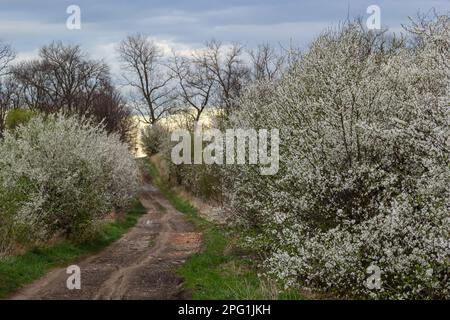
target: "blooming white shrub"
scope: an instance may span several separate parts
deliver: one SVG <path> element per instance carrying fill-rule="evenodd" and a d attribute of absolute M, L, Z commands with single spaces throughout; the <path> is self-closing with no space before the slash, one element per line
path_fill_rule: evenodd
<path fill-rule="evenodd" d="M 126 145 L 115 134 L 107 135 L 101 125 L 93 125 L 87 120 L 74 117 L 66 118 L 60 115 L 46 118 L 41 116 L 34 118 L 26 125 L 21 126 L 14 132 L 5 133 L 4 141 L 0 141 L 0 217 L 5 223 L 0 233 L 6 234 L 6 220 L 10 227 L 8 232 L 13 233 L 17 230 L 25 230 L 25 237 L 31 241 L 43 239 L 62 234 L 76 239 L 91 231 L 98 219 L 115 209 L 120 210 L 127 206 L 136 193 L 138 186 L 138 168 Z"/>
<path fill-rule="evenodd" d="M 306 286 L 337 295 L 349 297 L 394 298 L 450 298 L 449 278 L 450 164 L 450 18 L 444 15 L 430 21 L 424 20 L 407 29 L 413 37 L 392 38 L 381 33 L 366 32 L 357 24 L 349 24 L 338 30 L 324 32 L 283 78 L 280 83 L 260 83 L 247 90 L 231 120 L 233 127 L 276 128 L 280 129 L 280 170 L 276 176 L 261 176 L 255 167 L 226 168 L 229 186 L 229 198 L 246 231 L 248 243 L 266 256 L 264 264 L 270 274 L 278 278 L 287 286 Z M 370 289 L 367 285 L 369 265 L 377 265 L 381 271 L 381 289 Z"/>

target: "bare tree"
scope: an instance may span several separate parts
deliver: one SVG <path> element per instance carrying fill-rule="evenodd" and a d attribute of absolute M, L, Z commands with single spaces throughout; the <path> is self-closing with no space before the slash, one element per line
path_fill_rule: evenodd
<path fill-rule="evenodd" d="M 102 122 L 105 126 L 105 130 L 108 132 L 114 132 L 118 134 L 122 141 L 127 141 L 130 145 L 134 142 L 133 137 L 135 125 L 131 117 L 132 113 L 121 94 L 109 83 L 104 83 L 94 94 L 92 100 L 92 105 L 85 114 L 98 122 Z"/>
<path fill-rule="evenodd" d="M 174 107 L 173 103 L 174 99 L 173 95 L 174 89 L 171 83 L 173 78 L 167 67 L 163 63 L 161 51 L 156 44 L 141 34 L 127 36 L 119 45 L 118 50 L 124 71 L 124 77 L 126 84 L 135 90 L 134 100 L 135 108 L 141 115 L 144 121 L 150 124 L 154 123 L 162 116 L 167 113 Z"/>
<path fill-rule="evenodd" d="M 5 129 L 5 124 L 6 116 L 8 111 L 15 108 L 19 108 L 21 100 L 20 101 L 19 87 L 12 77 L 6 77 L 0 80 L 0 138 L 2 137 Z"/>
<path fill-rule="evenodd" d="M 18 104 L 17 89 L 16 85 L 8 75 L 9 71 L 9 65 L 15 57 L 15 53 L 9 45 L 0 42 L 0 139 L 3 135 L 6 115 L 8 110 L 9 110 Z"/>
<path fill-rule="evenodd" d="M 206 44 L 206 48 L 196 55 L 195 58 L 198 64 L 212 76 L 218 87 L 219 102 L 220 106 L 224 108 L 225 112 L 229 112 L 235 104 L 235 99 L 240 96 L 241 91 L 245 84 L 249 79 L 249 69 L 243 59 L 243 55 L 244 51 L 243 46 L 237 43 L 233 43 L 230 47 L 225 47 L 220 41 L 212 40 Z"/>
<path fill-rule="evenodd" d="M 249 54 L 251 58 L 251 76 L 253 80 L 267 80 L 271 81 L 277 79 L 282 73 L 284 68 L 287 61 L 286 56 L 283 52 L 282 48 L 278 51 L 272 46 L 268 42 L 263 44 L 259 44 L 256 49 L 249 50 Z"/>
<path fill-rule="evenodd" d="M 15 54 L 10 45 L 0 42 L 0 76 L 5 75 L 7 72 L 8 67 L 11 61 L 15 59 Z"/>
<path fill-rule="evenodd" d="M 181 101 L 182 105 L 187 107 L 186 111 L 190 114 L 189 110 L 194 109 L 194 121 L 199 121 L 201 115 L 204 110 L 214 98 L 216 91 L 216 81 L 214 75 L 206 65 L 200 60 L 193 57 L 181 57 L 174 54 L 173 61 L 171 68 L 175 79 L 177 79 L 179 87 L 179 92 L 178 97 Z"/>
<path fill-rule="evenodd" d="M 256 49 L 250 50 L 246 58 L 243 45 L 236 43 L 225 45 L 218 41 L 214 40 L 206 43 L 205 48 L 198 50 L 191 57 L 174 56 L 171 68 L 175 79 L 177 79 L 179 92 L 178 96 L 186 111 L 191 114 L 194 108 L 194 120 L 198 120 L 204 109 L 209 106 L 222 107 L 227 115 L 235 106 L 236 101 L 245 85 L 252 81 L 265 79 L 271 81 L 279 78 L 284 70 L 288 59 L 283 48 L 278 51 L 268 43 L 259 45 Z"/>
<path fill-rule="evenodd" d="M 40 110 L 46 112 L 54 112 L 60 110 L 70 113 L 85 113 L 92 104 L 92 99 L 99 88 L 105 83 L 109 82 L 109 67 L 101 61 L 89 60 L 82 52 L 80 46 L 66 46 L 59 42 L 53 42 L 52 44 L 45 46 L 40 50 L 39 59 L 21 63 L 13 69 L 14 74 L 16 78 L 22 85 L 22 92 L 25 96 L 25 100 L 30 108 Z"/>
<path fill-rule="evenodd" d="M 19 84 L 20 88 L 19 88 L 24 105 L 24 106 L 34 110 L 39 110 L 49 112 L 56 111 L 52 108 L 58 108 L 57 97 L 51 94 L 52 92 L 47 87 L 47 76 L 45 75 L 47 71 L 41 66 L 41 62 L 37 60 L 22 62 L 14 66 L 12 72 L 17 83 Z"/>
<path fill-rule="evenodd" d="M 90 59 L 84 54 L 79 46 L 67 46 L 58 41 L 42 48 L 37 59 L 20 63 L 12 69 L 12 73 L 19 86 L 21 100 L 25 107 L 47 113 L 62 112 L 68 114 L 76 114 L 88 116 L 98 122 L 102 122 L 108 132 L 117 132 L 125 142 L 131 129 L 130 112 L 123 99 L 111 83 L 109 68 L 104 62 Z"/>

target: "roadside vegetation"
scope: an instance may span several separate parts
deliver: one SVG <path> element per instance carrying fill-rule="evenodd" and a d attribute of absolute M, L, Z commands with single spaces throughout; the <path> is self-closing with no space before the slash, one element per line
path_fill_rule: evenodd
<path fill-rule="evenodd" d="M 49 271 L 54 268 L 63 266 L 74 263 L 85 256 L 97 253 L 112 243 L 117 240 L 136 224 L 140 216 L 147 212 L 140 202 L 136 199 L 131 207 L 125 215 L 112 222 L 107 222 L 103 223 L 89 240 L 81 243 L 67 240 L 57 241 L 56 243 L 38 246 L 29 249 L 23 254 L 8 257 L 0 260 L 0 298 L 4 298 L 15 291 L 45 275 Z"/>
<path fill-rule="evenodd" d="M 282 290 L 273 282 L 258 276 L 258 266 L 254 256 L 255 252 L 242 249 L 239 244 L 239 239 L 231 228 L 221 225 L 217 225 L 201 217 L 197 209 L 186 199 L 173 190 L 154 161 L 146 158 L 142 160 L 154 184 L 177 210 L 185 214 L 202 234 L 203 244 L 202 251 L 189 258 L 177 271 L 184 280 L 184 287 L 192 293 L 193 299 L 302 299 L 302 294 L 293 290 Z"/>
<path fill-rule="evenodd" d="M 139 169 L 126 144 L 120 141 L 119 135 L 107 133 L 102 125 L 98 125 L 85 118 L 65 116 L 61 114 L 44 116 L 26 113 L 26 117 L 22 117 L 20 112 L 15 112 L 9 115 L 9 119 L 19 119 L 20 124 L 9 127 L 0 143 L 0 297 L 4 297 L 22 286 L 39 278 L 52 268 L 74 261 L 83 256 L 97 252 L 117 239 L 136 223 L 138 217 L 145 210 L 136 198 L 139 182 Z"/>
<path fill-rule="evenodd" d="M 230 126 L 236 128 L 277 128 L 280 132 L 280 169 L 276 175 L 260 177 L 251 166 L 225 166 L 224 179 L 230 182 L 225 189 L 247 238 L 247 245 L 264 253 L 263 266 L 267 274 L 290 287 L 308 287 L 320 292 L 348 298 L 405 299 L 448 299 L 450 295 L 449 279 L 450 149 L 449 121 L 450 117 L 450 16 L 442 16 L 413 22 L 399 38 L 384 33 L 364 30 L 359 23 L 349 23 L 335 30 L 326 31 L 315 40 L 277 84 L 263 83 L 248 88 L 239 100 L 239 107 L 230 118 Z M 379 272 L 380 286 L 373 286 L 370 276 L 376 268 Z"/>
<path fill-rule="evenodd" d="M 36 116 L 27 123 L 5 133 L 4 139 L 0 143 L 0 218 L 2 222 L 0 226 L 0 257 L 9 255 L 19 248 L 25 248 L 50 241 L 56 238 L 64 238 L 81 242 L 95 234 L 99 222 L 111 212 L 120 212 L 126 209 L 138 191 L 139 183 L 139 171 L 135 161 L 129 152 L 126 144 L 121 142 L 118 136 L 113 134 L 108 135 L 102 126 L 94 124 L 87 119 L 58 115 L 49 117 Z"/>
<path fill-rule="evenodd" d="M 128 35 L 116 48 L 120 60 L 123 79 L 130 89 L 127 101 L 113 84 L 108 66 L 101 60 L 90 59 L 78 46 L 54 42 L 41 48 L 37 58 L 15 61 L 15 53 L 9 45 L 0 42 L 0 295 L 4 295 L 45 273 L 48 269 L 99 249 L 125 232 L 142 209 L 137 203 L 126 219 L 105 225 L 105 219 L 112 213 L 126 212 L 136 196 L 140 181 L 138 166 L 130 151 L 135 149 L 133 115 L 137 114 L 149 126 L 141 132 L 143 150 L 150 156 L 158 155 L 159 163 L 142 160 L 155 184 L 177 210 L 185 214 L 204 235 L 204 248 L 177 270 L 195 299 L 302 298 L 301 292 L 347 299 L 449 299 L 450 148 L 450 14 L 429 13 L 411 20 L 402 33 L 393 34 L 385 30 L 367 30 L 362 21 L 347 21 L 318 35 L 305 50 L 278 48 L 265 43 L 249 50 L 239 43 L 225 44 L 215 40 L 190 53 L 173 51 L 170 56 L 145 34 Z M 170 138 L 172 129 L 185 129 L 186 137 L 208 109 L 213 110 L 205 126 L 222 132 L 228 129 L 274 129 L 279 131 L 279 153 L 279 170 L 274 175 L 261 175 L 258 165 L 221 165 L 215 156 L 211 164 L 175 164 L 171 159 L 174 143 Z M 213 206 L 226 209 L 229 219 L 221 226 L 205 220 L 194 206 L 175 191 L 180 189 Z M 374 270 L 378 271 L 376 283 L 368 283 Z M 220 152 L 219 143 L 212 143 L 215 152 Z"/>
<path fill-rule="evenodd" d="M 243 86 L 231 103 L 222 102 L 224 113 L 214 119 L 212 127 L 222 129 L 255 128 L 278 129 L 280 133 L 280 168 L 276 175 L 261 176 L 256 165 L 175 164 L 171 160 L 172 142 L 160 143 L 158 148 L 164 163 L 164 172 L 170 185 L 183 188 L 206 201 L 227 205 L 232 215 L 224 235 L 227 243 L 236 238 L 254 254 L 247 257 L 257 268 L 262 279 L 270 279 L 291 290 L 308 290 L 316 294 L 343 298 L 386 299 L 444 299 L 449 297 L 449 249 L 448 227 L 450 202 L 449 114 L 450 92 L 450 16 L 445 15 L 421 16 L 410 24 L 401 35 L 394 36 L 384 31 L 367 31 L 359 21 L 348 22 L 335 29 L 324 31 L 304 52 L 290 55 L 289 63 L 272 78 L 263 78 Z M 215 234 L 205 240 L 214 239 L 211 247 L 206 246 L 204 260 L 191 260 L 202 270 L 202 263 L 222 249 L 219 236 Z M 369 284 L 373 270 L 380 270 L 379 287 Z M 180 128 L 193 132 L 193 119 L 187 116 Z M 201 284 L 189 279 L 191 269 L 188 263 L 183 270 L 187 275 L 187 283 L 201 288 Z M 208 280 L 207 272 L 198 274 Z"/>

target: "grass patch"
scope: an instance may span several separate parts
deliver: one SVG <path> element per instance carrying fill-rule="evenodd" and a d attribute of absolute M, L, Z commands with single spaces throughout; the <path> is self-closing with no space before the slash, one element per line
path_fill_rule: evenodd
<path fill-rule="evenodd" d="M 76 244 L 69 241 L 62 241 L 52 245 L 33 248 L 24 254 L 19 256 L 8 257 L 0 261 L 0 298 L 4 298 L 9 294 L 45 275 L 51 269 L 56 267 L 65 265 L 78 259 L 83 256 L 98 252 L 117 240 L 133 226 L 137 223 L 139 217 L 147 211 L 137 199 L 124 218 L 113 222 L 107 223 L 101 226 L 97 234 L 88 242 L 80 244 Z"/>
<path fill-rule="evenodd" d="M 168 183 L 161 177 L 155 164 L 148 159 L 144 159 L 144 164 L 155 185 L 178 211 L 184 213 L 203 235 L 204 242 L 202 252 L 195 254 L 178 269 L 178 274 L 184 278 L 184 287 L 192 291 L 192 299 L 234 299 L 238 300 L 253 299 L 290 299 L 297 300 L 302 298 L 298 292 L 291 291 L 287 292 L 280 290 L 273 282 L 262 280 L 257 274 L 257 267 L 249 252 L 244 252 L 237 246 L 233 244 L 233 231 L 222 226 L 218 226 L 200 217 L 196 208 L 187 200 L 183 198 L 171 189 Z"/>

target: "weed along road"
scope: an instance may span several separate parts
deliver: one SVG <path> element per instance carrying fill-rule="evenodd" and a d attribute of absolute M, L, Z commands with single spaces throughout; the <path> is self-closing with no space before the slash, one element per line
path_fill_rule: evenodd
<path fill-rule="evenodd" d="M 201 234 L 195 231 L 194 227 L 183 214 L 174 209 L 163 195 L 149 183 L 145 183 L 142 188 L 140 200 L 147 211 L 129 232 L 116 242 L 98 254 L 84 259 L 75 264 L 80 267 L 80 289 L 68 289 L 67 281 L 70 276 L 66 272 L 66 268 L 59 268 L 49 272 L 46 276 L 21 290 L 10 297 L 14 299 L 184 299 L 189 298 L 189 294 L 182 289 L 182 279 L 176 275 L 175 269 L 191 255 L 201 249 Z"/>

